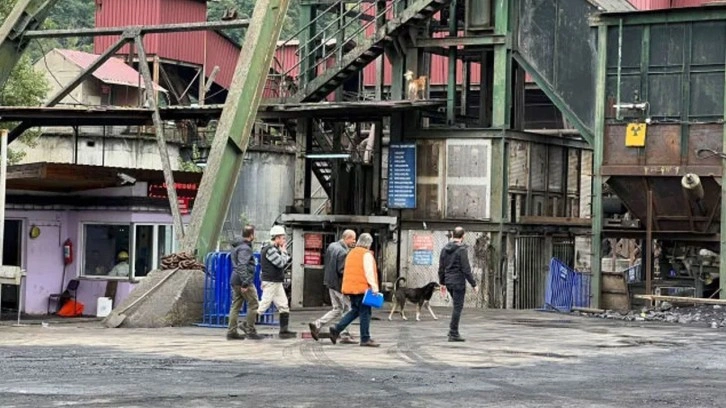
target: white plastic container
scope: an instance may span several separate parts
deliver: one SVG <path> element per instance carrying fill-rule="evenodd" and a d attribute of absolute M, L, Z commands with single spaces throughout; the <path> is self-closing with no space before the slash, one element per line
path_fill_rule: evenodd
<path fill-rule="evenodd" d="M 109 315 L 112 309 L 112 299 L 107 297 L 101 297 L 97 299 L 97 317 L 105 317 Z"/>

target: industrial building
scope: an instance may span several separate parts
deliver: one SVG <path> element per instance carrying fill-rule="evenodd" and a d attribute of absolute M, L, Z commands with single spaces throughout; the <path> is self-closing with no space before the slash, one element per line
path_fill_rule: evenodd
<path fill-rule="evenodd" d="M 480 292 L 467 294 L 467 306 L 485 308 L 536 308 L 545 306 L 549 262 L 553 257 L 590 277 L 588 307 L 622 307 L 607 285 L 612 279 L 623 280 L 628 297 L 634 293 L 716 296 L 726 271 L 721 249 L 723 151 L 726 7 L 708 2 L 601 0 L 461 0 L 301 1 L 299 29 L 291 38 L 277 38 L 289 0 L 261 1 L 248 22 L 206 22 L 205 0 L 135 0 L 137 13 L 127 13 L 128 0 L 96 0 L 95 58 L 71 65 L 82 71 L 68 77 L 71 86 L 113 54 L 137 70 L 138 83 L 131 98 L 141 102 L 125 109 L 115 108 L 113 87 L 101 76 L 85 80 L 111 92 L 76 96 L 94 107 L 54 107 L 72 92 L 61 86 L 43 108 L 0 107 L 1 121 L 23 123 L 9 135 L 14 140 L 25 127 L 72 127 L 99 127 L 102 141 L 108 127 L 132 127 L 161 149 L 160 167 L 170 204 L 162 221 L 178 234 L 173 250 L 195 251 L 200 259 L 250 221 L 263 231 L 276 222 L 287 226 L 292 236 L 291 298 L 293 307 L 323 306 L 327 301 L 322 281 L 322 251 L 345 227 L 372 233 L 384 289 L 402 275 L 415 287 L 437 278 L 438 256 L 454 226 L 463 225 Z M 175 198 L 174 177 L 191 178 L 164 162 L 173 153 L 205 165 L 190 214 L 182 218 Z M 0 46 L 21 51 L 27 40 L 44 36 L 37 26 L 48 9 L 21 9 L 29 19 L 6 22 L 10 33 L 0 32 Z M 242 48 L 215 29 L 248 27 Z M 24 248 L 18 261 L 30 281 L 35 272 Z M 65 279 L 84 277 L 83 266 L 74 264 Z M 175 139 L 163 123 L 184 131 Z M 66 51 L 53 51 L 53 56 L 73 60 Z M 417 77 L 422 88 L 408 92 Z M 445 306 L 444 299 L 433 298 L 432 305 Z M 1 84 L 12 59 L 2 67 Z"/>

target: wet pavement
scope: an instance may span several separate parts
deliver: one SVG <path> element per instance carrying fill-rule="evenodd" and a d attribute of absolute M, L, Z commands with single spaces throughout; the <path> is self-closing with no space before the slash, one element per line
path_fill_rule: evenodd
<path fill-rule="evenodd" d="M 293 340 L 225 341 L 223 329 L 192 327 L 156 329 L 105 329 L 97 322 L 51 322 L 45 327 L 39 324 L 17 327 L 6 321 L 0 327 L 0 407 L 289 407 L 633 407 L 654 406 L 693 407 L 726 407 L 726 364 L 724 331 L 664 323 L 613 321 L 539 312 L 465 310 L 461 326 L 467 343 L 447 343 L 448 310 L 440 309 L 438 322 L 425 313 L 421 322 L 395 320 L 390 323 L 384 310 L 375 314 L 383 320 L 373 321 L 372 336 L 383 345 L 377 349 L 298 338 Z M 323 312 L 293 312 L 294 330 L 305 331 L 306 323 Z M 274 334 L 274 327 L 261 327 L 262 333 Z"/>

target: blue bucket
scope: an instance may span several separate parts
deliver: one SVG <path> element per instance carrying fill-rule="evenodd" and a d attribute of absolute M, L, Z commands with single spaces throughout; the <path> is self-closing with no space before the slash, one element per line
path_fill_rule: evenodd
<path fill-rule="evenodd" d="M 384 297 L 382 293 L 378 293 L 374 294 L 369 288 L 365 293 L 362 302 L 364 305 L 369 306 L 375 308 L 382 308 L 384 301 Z"/>

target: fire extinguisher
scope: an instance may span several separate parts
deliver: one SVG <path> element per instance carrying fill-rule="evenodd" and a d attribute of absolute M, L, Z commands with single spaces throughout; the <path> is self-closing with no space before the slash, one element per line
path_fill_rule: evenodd
<path fill-rule="evenodd" d="M 68 265 L 72 263 L 73 261 L 73 245 L 71 240 L 67 239 L 63 244 L 63 257 L 64 265 Z"/>

